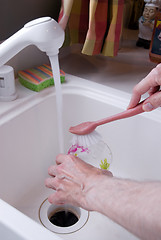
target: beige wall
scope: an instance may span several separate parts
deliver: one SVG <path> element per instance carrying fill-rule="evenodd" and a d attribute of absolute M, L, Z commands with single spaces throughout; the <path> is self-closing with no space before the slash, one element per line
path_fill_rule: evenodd
<path fill-rule="evenodd" d="M 39 17 L 45 16 L 49 16 L 57 20 L 60 8 L 61 0 L 0 0 L 0 41 L 1 41 L 9 37 L 14 33 L 23 27 L 23 25 L 29 21 Z"/>

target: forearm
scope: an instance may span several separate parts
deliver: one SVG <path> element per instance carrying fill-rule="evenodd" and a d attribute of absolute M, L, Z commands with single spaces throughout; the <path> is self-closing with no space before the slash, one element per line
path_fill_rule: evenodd
<path fill-rule="evenodd" d="M 99 186 L 93 191 L 96 191 L 93 206 L 95 206 L 95 210 L 107 216 L 130 231 L 137 236 L 142 239 L 150 239 L 154 240 L 157 239 L 161 239 L 161 182 L 148 182 L 142 183 L 133 181 L 117 179 L 118 178 L 109 178 L 108 176 L 106 180 L 100 181 Z"/>
<path fill-rule="evenodd" d="M 73 205 L 79 206 L 85 209 L 93 211 L 97 211 L 107 216 L 114 221 L 121 225 L 141 239 L 148 240 L 161 240 L 161 182 L 139 182 L 128 180 L 119 179 L 111 176 L 110 172 L 96 168 L 73 156 L 59 154 L 56 159 L 57 165 L 51 166 L 48 171 L 51 178 L 46 179 L 46 186 L 55 190 L 49 197 L 48 199 L 50 203 L 55 204 L 69 203 Z"/>

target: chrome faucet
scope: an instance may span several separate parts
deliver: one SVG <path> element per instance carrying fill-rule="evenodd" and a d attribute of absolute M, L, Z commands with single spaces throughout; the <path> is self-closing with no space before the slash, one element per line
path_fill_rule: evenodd
<path fill-rule="evenodd" d="M 0 44 L 0 101 L 9 101 L 14 100 L 17 96 L 15 87 L 14 72 L 12 66 L 3 65 L 7 62 L 19 52 L 26 47 L 30 45 L 34 45 L 38 47 L 41 51 L 46 53 L 49 57 L 54 55 L 58 55 L 59 49 L 62 45 L 64 41 L 64 32 L 58 23 L 53 19 L 49 17 L 43 17 L 35 20 L 31 21 L 24 25 L 24 27 L 9 38 L 7 40 Z"/>

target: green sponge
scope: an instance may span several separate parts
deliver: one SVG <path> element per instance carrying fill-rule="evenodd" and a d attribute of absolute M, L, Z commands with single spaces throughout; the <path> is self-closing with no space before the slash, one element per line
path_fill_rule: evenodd
<path fill-rule="evenodd" d="M 52 72 L 51 67 L 50 65 L 44 64 L 41 66 L 30 69 L 24 70 L 18 72 L 18 78 L 21 84 L 27 88 L 38 92 L 45 88 L 50 87 L 48 86 L 54 85 L 54 81 Z M 60 71 L 60 79 L 61 83 L 65 82 L 65 74 L 61 69 Z"/>

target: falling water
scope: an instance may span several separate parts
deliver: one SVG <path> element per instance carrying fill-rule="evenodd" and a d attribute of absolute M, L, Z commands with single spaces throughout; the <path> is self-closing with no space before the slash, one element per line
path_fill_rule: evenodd
<path fill-rule="evenodd" d="M 55 87 L 56 95 L 56 101 L 57 119 L 58 129 L 58 133 L 59 149 L 60 153 L 64 153 L 64 144 L 63 127 L 63 101 L 61 85 L 60 76 L 60 70 L 59 66 L 58 55 L 56 55 L 51 57 L 50 58 L 51 66 L 53 74 Z M 66 207 L 64 205 L 64 208 L 66 219 L 68 215 L 68 211 Z"/>
<path fill-rule="evenodd" d="M 58 135 L 59 149 L 60 153 L 64 153 L 64 145 L 63 128 L 63 108 L 62 93 L 60 77 L 60 71 L 59 66 L 58 55 L 55 55 L 50 57 L 51 66 L 53 74 L 55 87 L 56 95 L 56 103 L 57 117 L 58 131 Z"/>

